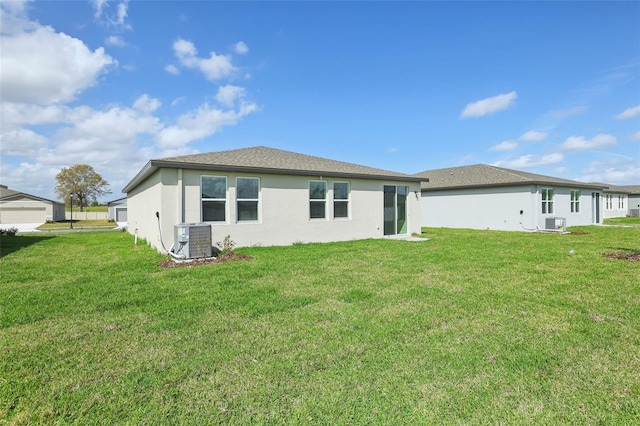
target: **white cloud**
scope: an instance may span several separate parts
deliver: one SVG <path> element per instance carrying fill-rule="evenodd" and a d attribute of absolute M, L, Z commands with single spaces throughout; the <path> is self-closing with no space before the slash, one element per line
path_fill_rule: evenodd
<path fill-rule="evenodd" d="M 144 94 L 138 98 L 134 103 L 133 108 L 142 112 L 149 113 L 153 112 L 161 106 L 161 102 L 157 99 L 149 97 L 147 94 Z"/>
<path fill-rule="evenodd" d="M 541 132 L 533 130 L 531 130 L 520 136 L 520 140 L 534 142 L 541 141 L 546 139 L 548 135 L 546 132 Z"/>
<path fill-rule="evenodd" d="M 62 128 L 57 133 L 55 138 L 57 142 L 55 152 L 63 152 L 65 156 L 72 155 L 80 155 L 85 158 L 95 155 L 95 161 L 103 161 L 107 159 L 114 159 L 123 154 L 123 150 L 128 148 L 132 140 L 136 139 L 141 134 L 156 134 L 162 127 L 158 118 L 149 115 L 144 112 L 128 108 L 115 107 L 104 111 L 93 111 L 88 115 L 73 123 L 73 127 Z"/>
<path fill-rule="evenodd" d="M 9 35 L 2 35 L 0 39 L 2 46 L 2 72 L 0 76 L 0 90 L 2 94 L 2 101 L 17 102 L 30 102 L 44 104 L 72 101 L 82 91 L 95 85 L 100 74 L 108 70 L 109 66 L 117 64 L 115 60 L 104 52 L 104 48 L 99 48 L 92 52 L 82 41 L 62 33 L 55 32 L 51 27 L 38 26 L 34 31 L 22 31 Z"/>
<path fill-rule="evenodd" d="M 3 34 L 13 34 L 22 31 L 31 30 L 37 27 L 36 23 L 29 20 L 27 16 L 27 6 L 32 0 L 15 0 L 13 1 L 4 1 L 0 2 L 0 28 Z"/>
<path fill-rule="evenodd" d="M 0 126 L 2 129 L 15 128 L 24 125 L 42 125 L 58 123 L 64 121 L 65 112 L 69 108 L 58 105 L 51 105 L 43 106 L 31 104 L 6 102 L 0 102 Z"/>
<path fill-rule="evenodd" d="M 182 96 L 177 98 L 176 98 L 171 102 L 171 106 L 175 106 L 180 103 L 186 100 L 186 97 Z"/>
<path fill-rule="evenodd" d="M 621 113 L 615 116 L 616 119 L 621 120 L 633 118 L 640 116 L 640 105 L 637 105 L 639 106 L 629 108 L 624 111 Z"/>
<path fill-rule="evenodd" d="M 221 104 L 230 108 L 234 106 L 236 100 L 243 98 L 245 93 L 245 89 L 241 87 L 230 85 L 229 84 L 224 86 L 219 87 L 217 94 L 215 95 L 215 99 Z"/>
<path fill-rule="evenodd" d="M 637 132 L 631 135 L 631 140 L 636 142 L 639 141 L 640 141 L 640 131 Z"/>
<path fill-rule="evenodd" d="M 0 133 L 0 145 L 2 145 L 2 154 L 10 156 L 24 155 L 27 156 L 33 156 L 33 153 L 47 146 L 48 142 L 47 138 L 28 129 L 19 128 Z"/>
<path fill-rule="evenodd" d="M 107 37 L 105 40 L 105 44 L 112 46 L 118 47 L 122 47 L 126 45 L 125 41 L 124 41 L 123 37 L 119 36 L 115 36 L 114 35 Z"/>
<path fill-rule="evenodd" d="M 179 75 L 180 73 L 179 69 L 175 66 L 171 64 L 164 66 L 164 70 L 170 74 L 175 75 Z"/>
<path fill-rule="evenodd" d="M 102 16 L 103 10 L 108 1 L 109 0 L 92 0 L 91 2 L 94 7 L 95 11 L 94 13 L 94 17 L 96 20 L 100 18 Z"/>
<path fill-rule="evenodd" d="M 85 106 L 71 107 L 55 105 L 44 106 L 19 104 L 3 109 L 10 112 L 11 130 L 5 130 L 4 125 L 0 150 L 3 159 L 9 156 L 25 158 L 18 166 L 11 164 L 3 164 L 2 173 L 2 181 L 19 184 L 23 188 L 33 187 L 36 183 L 51 182 L 61 167 L 81 163 L 92 164 L 112 185 L 117 184 L 120 189 L 131 178 L 131 171 L 141 167 L 150 157 L 144 154 L 150 151 L 143 145 L 139 146 L 146 133 L 151 145 L 151 137 L 159 132 L 163 127 L 159 119 L 141 109 L 151 109 L 155 106 L 156 100 L 143 96 L 136 101 L 136 105 L 141 108 L 114 107 L 99 111 Z M 25 121 L 42 124 L 47 123 L 56 125 L 57 129 L 51 137 L 46 138 L 25 127 Z M 35 193 L 43 196 L 54 197 L 44 191 L 53 192 L 53 187 L 47 187 Z M 8 180 L 6 175 L 11 175 L 12 180 Z M 27 171 L 34 171 L 30 176 Z"/>
<path fill-rule="evenodd" d="M 95 10 L 94 15 L 94 19 L 98 22 L 108 27 L 114 27 L 120 29 L 125 29 L 130 30 L 131 26 L 126 21 L 128 14 L 128 6 L 129 0 L 123 0 L 117 3 L 113 9 L 111 6 L 114 2 L 110 2 L 109 0 L 92 0 L 91 2 Z"/>
<path fill-rule="evenodd" d="M 572 116 L 581 115 L 587 111 L 587 107 L 583 106 L 576 106 L 576 107 L 564 109 L 550 111 L 549 113 L 553 118 L 561 119 Z"/>
<path fill-rule="evenodd" d="M 490 151 L 495 151 L 499 152 L 506 151 L 510 151 L 515 149 L 518 147 L 518 143 L 516 141 L 508 140 L 500 143 L 489 148 Z"/>
<path fill-rule="evenodd" d="M 599 134 L 590 139 L 586 139 L 582 136 L 571 136 L 564 141 L 560 146 L 561 149 L 569 151 L 579 151 L 596 149 L 600 149 L 609 146 L 616 145 L 617 140 L 614 136 L 606 134 Z"/>
<path fill-rule="evenodd" d="M 514 91 L 506 94 L 502 94 L 471 103 L 469 103 L 461 113 L 461 118 L 474 117 L 478 117 L 492 114 L 502 110 L 504 110 L 512 106 L 517 98 L 517 93 Z"/>
<path fill-rule="evenodd" d="M 576 179 L 585 182 L 603 182 L 622 185 L 631 184 L 637 184 L 640 180 L 640 161 L 634 160 L 616 158 L 609 161 L 601 162 L 592 162 L 586 170 Z"/>
<path fill-rule="evenodd" d="M 91 51 L 83 41 L 30 20 L 28 16 L 28 1 L 0 1 L 2 67 L 0 76 L 0 181 L 16 189 L 54 199 L 52 182 L 62 167 L 82 163 L 89 164 L 108 181 L 117 193 L 149 159 L 161 156 L 189 154 L 197 151 L 189 142 L 208 137 L 226 126 L 232 126 L 257 109 L 257 104 L 245 101 L 245 89 L 225 85 L 217 93 L 218 107 L 203 104 L 175 120 L 158 114 L 161 102 L 150 94 L 144 93 L 127 106 L 122 106 L 119 98 L 102 98 L 95 107 L 84 104 L 83 92 L 100 83 L 101 77 L 118 63 L 101 48 Z M 212 54 L 208 57 L 200 57 L 192 43 L 186 41 L 176 47 L 176 55 L 182 60 L 175 65 L 198 69 L 211 79 L 229 76 L 236 70 L 226 56 Z M 97 18 L 102 23 L 127 29 L 127 1 L 92 0 Z M 104 41 L 112 46 L 126 44 L 121 36 L 111 36 Z M 177 66 L 167 65 L 167 72 L 180 73 Z M 185 99 L 176 98 L 172 106 Z"/>
<path fill-rule="evenodd" d="M 240 41 L 234 45 L 234 51 L 238 54 L 244 54 L 248 53 L 249 49 L 247 45 L 244 42 Z"/>
<path fill-rule="evenodd" d="M 208 80 L 215 81 L 230 76 L 237 69 L 232 65 L 230 56 L 226 55 L 217 55 L 213 50 L 208 58 L 201 58 L 197 56 L 198 52 L 192 42 L 183 39 L 179 39 L 173 43 L 174 52 L 181 65 L 187 68 L 200 70 Z"/>
<path fill-rule="evenodd" d="M 564 158 L 563 154 L 559 153 L 552 153 L 540 156 L 531 154 L 522 156 L 515 159 L 495 162 L 494 165 L 499 167 L 512 168 L 518 169 L 535 167 L 547 165 L 560 163 Z"/>
<path fill-rule="evenodd" d="M 165 149 L 175 149 L 183 147 L 189 143 L 212 135 L 221 129 L 222 127 L 234 125 L 243 117 L 256 110 L 258 105 L 252 103 L 241 105 L 239 111 L 231 110 L 224 110 L 213 108 L 207 104 L 203 105 L 196 110 L 183 115 L 178 118 L 176 124 L 172 126 L 166 127 L 159 132 L 156 137 L 156 141 L 159 147 Z"/>

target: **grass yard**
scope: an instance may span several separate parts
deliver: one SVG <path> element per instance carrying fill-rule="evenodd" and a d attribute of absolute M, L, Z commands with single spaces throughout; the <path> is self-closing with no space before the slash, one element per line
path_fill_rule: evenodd
<path fill-rule="evenodd" d="M 618 217 L 616 218 L 608 218 L 604 219 L 604 224 L 607 225 L 631 226 L 640 227 L 640 218 L 632 217 Z"/>
<path fill-rule="evenodd" d="M 119 225 L 112 221 L 105 219 L 99 219 L 95 220 L 73 220 L 73 229 L 77 230 L 92 229 L 111 229 L 115 228 Z M 69 220 L 66 221 L 50 222 L 45 223 L 37 228 L 38 230 L 45 231 L 52 231 L 67 230 L 71 229 Z"/>
<path fill-rule="evenodd" d="M 157 424 L 176 423 L 207 424 L 640 424 L 640 263 L 604 257 L 603 253 L 640 253 L 640 228 L 586 227 L 571 235 L 462 230 L 424 229 L 429 242 L 382 240 L 237 249 L 256 260 L 178 268 L 158 268 L 163 257 L 144 245 L 134 249 L 132 235 L 120 232 L 3 237 L 0 264 L 0 424 Z"/>

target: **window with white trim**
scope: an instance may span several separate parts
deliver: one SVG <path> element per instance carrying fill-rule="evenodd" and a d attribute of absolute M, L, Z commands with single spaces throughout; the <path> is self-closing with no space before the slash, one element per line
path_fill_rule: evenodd
<path fill-rule="evenodd" d="M 349 208 L 350 186 L 349 182 L 333 182 L 333 202 L 334 212 L 333 214 L 334 218 L 349 218 Z"/>
<path fill-rule="evenodd" d="M 542 202 L 541 206 L 542 208 L 542 214 L 553 214 L 553 205 L 554 189 L 550 188 L 541 188 Z"/>
<path fill-rule="evenodd" d="M 322 219 L 326 218 L 326 205 L 327 185 L 327 181 L 309 181 L 309 191 L 310 213 L 310 219 Z"/>
<path fill-rule="evenodd" d="M 202 213 L 201 217 L 203 222 L 226 222 L 226 210 L 227 188 L 227 178 L 223 176 L 201 176 L 201 201 Z"/>
<path fill-rule="evenodd" d="M 237 221 L 259 221 L 259 203 L 260 183 L 259 178 L 254 178 L 238 177 L 236 180 L 236 185 Z"/>
<path fill-rule="evenodd" d="M 580 190 L 572 190 L 570 191 L 571 197 L 571 204 L 570 208 L 572 213 L 579 213 L 580 211 L 580 197 L 581 193 Z"/>
<path fill-rule="evenodd" d="M 613 208 L 613 198 L 612 194 L 605 194 L 605 208 L 608 210 L 612 210 Z"/>
<path fill-rule="evenodd" d="M 621 210 L 625 208 L 625 195 L 622 194 L 618 196 L 618 209 L 622 209 Z"/>

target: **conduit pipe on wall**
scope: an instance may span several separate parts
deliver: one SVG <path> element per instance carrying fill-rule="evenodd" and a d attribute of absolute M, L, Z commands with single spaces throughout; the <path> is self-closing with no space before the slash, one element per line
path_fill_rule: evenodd
<path fill-rule="evenodd" d="M 171 257 L 175 259 L 182 260 L 186 259 L 186 255 L 182 254 L 177 254 L 173 252 L 174 246 L 173 244 L 169 250 L 168 251 L 163 241 L 161 228 L 160 223 L 159 212 L 156 212 L 155 214 L 158 222 L 158 226 L 161 244 L 166 253 L 170 255 Z"/>

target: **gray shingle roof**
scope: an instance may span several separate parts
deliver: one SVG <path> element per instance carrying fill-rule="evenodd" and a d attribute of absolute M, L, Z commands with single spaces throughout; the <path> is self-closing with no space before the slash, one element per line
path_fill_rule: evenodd
<path fill-rule="evenodd" d="M 0 200 L 4 200 L 11 201 L 11 199 L 25 197 L 37 200 L 58 204 L 62 204 L 60 202 L 29 194 L 9 189 L 9 188 L 3 185 L 0 185 Z"/>
<path fill-rule="evenodd" d="M 605 183 L 596 182 L 592 182 L 593 185 L 598 185 L 604 187 L 606 191 L 610 192 L 623 193 L 627 194 L 634 195 L 640 194 L 640 185 L 627 185 L 623 186 L 613 185 Z"/>
<path fill-rule="evenodd" d="M 488 187 L 536 184 L 562 186 L 568 186 L 578 188 L 604 188 L 600 184 L 588 184 L 581 182 L 525 172 L 482 164 L 448 168 L 434 170 L 429 170 L 415 174 L 416 177 L 428 178 L 430 182 L 424 182 L 420 185 L 423 191 L 462 188 Z"/>
<path fill-rule="evenodd" d="M 640 185 L 627 185 L 623 186 L 620 186 L 620 188 L 622 188 L 628 191 L 630 195 L 640 195 Z"/>
<path fill-rule="evenodd" d="M 127 192 L 132 189 L 154 170 L 161 167 L 212 170 L 249 172 L 273 174 L 310 175 L 357 178 L 382 179 L 398 181 L 422 181 L 420 177 L 405 174 L 356 164 L 313 156 L 261 146 L 248 148 L 172 157 L 151 160 L 122 191 Z"/>
<path fill-rule="evenodd" d="M 20 192 L 9 189 L 3 185 L 0 185 L 0 199 L 2 198 L 9 197 L 15 195 L 20 194 Z"/>

